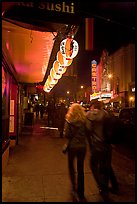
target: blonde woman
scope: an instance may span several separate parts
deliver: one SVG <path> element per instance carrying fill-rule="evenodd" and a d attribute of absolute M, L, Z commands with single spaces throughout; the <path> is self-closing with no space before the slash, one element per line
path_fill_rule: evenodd
<path fill-rule="evenodd" d="M 84 201 L 84 161 L 86 153 L 86 114 L 83 107 L 79 104 L 77 103 L 73 103 L 69 109 L 66 115 L 66 120 L 63 133 L 64 137 L 68 138 L 68 144 L 69 144 L 67 152 L 68 154 L 68 161 L 69 173 L 72 186 L 72 193 L 73 197 L 77 199 L 79 201 Z M 77 165 L 77 169 L 75 169 L 75 160 L 76 158 Z"/>

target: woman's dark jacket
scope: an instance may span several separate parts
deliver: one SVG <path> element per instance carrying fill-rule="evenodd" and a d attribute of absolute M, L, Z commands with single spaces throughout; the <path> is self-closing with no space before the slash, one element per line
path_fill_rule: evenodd
<path fill-rule="evenodd" d="M 64 131 L 63 133 L 64 137 L 68 138 L 69 142 L 69 148 L 86 148 L 86 136 L 87 138 L 86 132 L 87 134 L 85 124 L 80 121 L 67 121 L 66 119 L 65 124 Z"/>

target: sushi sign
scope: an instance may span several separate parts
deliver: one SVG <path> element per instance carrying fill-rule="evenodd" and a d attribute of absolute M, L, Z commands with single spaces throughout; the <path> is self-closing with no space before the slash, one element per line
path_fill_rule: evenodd
<path fill-rule="evenodd" d="M 96 71 L 97 65 L 97 63 L 94 59 L 91 63 L 92 68 L 91 66 L 91 73 L 92 71 L 91 76 L 91 81 L 92 91 L 95 92 L 97 88 L 97 69 Z"/>

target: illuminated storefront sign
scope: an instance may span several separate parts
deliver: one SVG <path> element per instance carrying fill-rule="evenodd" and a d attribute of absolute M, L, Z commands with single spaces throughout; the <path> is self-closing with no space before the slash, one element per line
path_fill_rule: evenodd
<path fill-rule="evenodd" d="M 70 38 L 65 38 L 67 39 L 62 40 L 60 44 L 60 49 L 57 53 L 57 61 L 56 59 L 53 63 L 53 66 L 50 71 L 50 75 L 49 75 L 47 80 L 43 88 L 44 91 L 46 92 L 50 92 L 50 91 L 62 76 L 67 70 L 67 67 L 71 65 L 72 62 L 74 57 L 77 55 L 78 51 L 78 44 L 74 39 Z"/>
<path fill-rule="evenodd" d="M 78 44 L 74 39 L 70 38 L 67 38 L 63 40 L 60 44 L 60 51 L 63 57 L 67 59 L 68 60 L 72 59 L 78 54 L 78 50 L 79 48 Z"/>
<path fill-rule="evenodd" d="M 101 96 L 101 98 L 111 98 L 112 97 L 112 93 L 102 93 Z"/>
<path fill-rule="evenodd" d="M 94 99 L 99 99 L 100 100 L 107 99 L 112 97 L 112 93 L 108 92 L 95 92 L 91 95 L 90 96 L 90 101 Z"/>
<path fill-rule="evenodd" d="M 91 96 L 90 94 L 90 101 L 94 99 L 99 99 L 101 97 L 101 93 L 100 92 L 96 93 L 98 92 L 94 92 Z"/>
<path fill-rule="evenodd" d="M 97 69 L 96 71 L 97 65 L 97 63 L 94 59 L 91 63 L 91 81 L 92 91 L 95 92 L 97 88 Z"/>
<path fill-rule="evenodd" d="M 73 59 L 67 59 L 64 57 L 63 56 L 59 50 L 57 53 L 57 60 L 60 64 L 62 66 L 70 66 L 73 61 Z"/>
<path fill-rule="evenodd" d="M 26 23 L 32 24 L 39 27 L 40 26 L 45 27 L 45 22 L 51 22 L 56 23 L 54 22 L 60 23 L 74 25 L 79 25 L 82 19 L 79 8 L 80 7 L 79 2 L 75 1 L 76 2 L 66 1 L 52 1 L 48 0 L 50 1 L 46 1 L 38 2 L 40 1 L 34 2 L 2 2 L 2 17 L 6 17 L 19 21 L 19 25 L 21 22 Z M 27 27 L 29 26 L 27 25 L 23 24 Z"/>
<path fill-rule="evenodd" d="M 65 67 L 59 65 L 61 64 L 56 60 L 57 61 L 54 61 L 53 65 L 53 69 L 56 73 L 60 74 L 64 74 L 66 72 L 67 68 L 68 67 L 63 66 Z"/>
<path fill-rule="evenodd" d="M 53 11 L 57 12 L 70 13 L 74 13 L 72 14 L 76 13 L 74 11 L 74 4 L 73 2 L 69 4 L 68 5 L 65 1 L 61 3 L 57 2 L 59 3 L 49 2 L 38 2 L 37 4 L 34 2 L 17 2 L 16 5 L 20 6 L 29 7 L 31 8 L 35 7 L 42 10 Z"/>
<path fill-rule="evenodd" d="M 2 98 L 5 91 L 6 87 L 6 80 L 4 68 L 2 66 Z"/>
<path fill-rule="evenodd" d="M 78 48 L 78 44 L 74 39 L 70 38 L 67 38 L 63 40 L 62 41 L 60 44 L 60 51 L 57 52 L 57 60 L 54 61 L 53 66 L 50 71 L 50 74 L 48 78 L 52 79 L 51 80 L 47 80 L 43 88 L 45 92 L 50 92 L 50 91 L 62 76 L 67 70 L 67 67 L 71 65 L 72 62 L 74 57 L 77 55 L 79 47 Z"/>

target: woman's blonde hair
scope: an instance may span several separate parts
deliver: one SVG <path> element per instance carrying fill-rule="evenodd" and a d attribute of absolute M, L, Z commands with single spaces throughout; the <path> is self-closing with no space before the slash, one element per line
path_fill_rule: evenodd
<path fill-rule="evenodd" d="M 77 103 L 73 103 L 70 107 L 66 115 L 66 120 L 71 121 L 78 121 L 85 122 L 86 118 L 86 114 L 84 109 L 81 105 Z"/>

